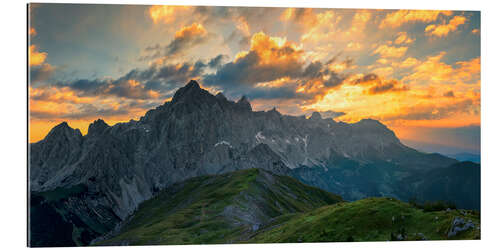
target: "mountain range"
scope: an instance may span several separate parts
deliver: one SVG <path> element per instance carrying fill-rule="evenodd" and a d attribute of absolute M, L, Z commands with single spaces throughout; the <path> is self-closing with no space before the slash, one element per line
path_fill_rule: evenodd
<path fill-rule="evenodd" d="M 461 208 L 479 209 L 480 166 L 471 162 L 460 163 L 456 160 L 439 154 L 424 153 L 406 146 L 395 136 L 394 132 L 378 121 L 367 118 L 356 123 L 338 122 L 332 119 L 323 119 L 317 111 L 309 117 L 284 115 L 274 109 L 267 111 L 253 111 L 250 102 L 244 96 L 236 102 L 229 100 L 221 93 L 214 95 L 201 88 L 196 81 L 191 81 L 176 92 L 171 100 L 148 112 L 139 119 L 110 126 L 100 119 L 90 124 L 86 136 L 64 122 L 54 127 L 43 140 L 29 145 L 30 241 L 32 245 L 50 245 L 56 242 L 71 242 L 75 245 L 88 245 L 95 239 L 117 229 L 139 210 L 139 206 L 189 179 L 205 176 L 222 175 L 236 171 L 258 168 L 272 175 L 289 176 L 301 182 L 341 196 L 345 201 L 353 201 L 371 197 L 391 197 L 403 200 L 415 198 L 420 201 L 439 200 L 452 202 Z M 52 229 L 56 232 L 67 232 L 63 238 L 50 239 L 50 232 L 41 227 L 49 223 L 48 218 L 61 222 Z M 467 188 L 454 188 L 461 183 L 467 183 Z M 73 228 L 71 236 L 64 228 Z"/>

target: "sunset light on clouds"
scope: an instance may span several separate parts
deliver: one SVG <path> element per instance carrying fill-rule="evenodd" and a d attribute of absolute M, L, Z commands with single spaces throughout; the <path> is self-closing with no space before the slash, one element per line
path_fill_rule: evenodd
<path fill-rule="evenodd" d="M 63 121 L 85 134 L 89 123 L 100 118 L 111 124 L 140 118 L 147 111 L 170 100 L 177 89 L 195 78 L 202 86 L 215 94 L 220 91 L 230 99 L 239 99 L 243 94 L 248 97 L 254 110 L 268 110 L 275 107 L 281 113 L 291 115 L 309 115 L 315 110 L 338 121 L 355 122 L 365 118 L 377 119 L 393 130 L 403 140 L 439 144 L 479 152 L 479 130 L 480 122 L 481 90 L 480 21 L 479 12 L 466 11 L 391 10 L 264 8 L 157 6 L 30 4 L 29 50 L 30 142 L 42 140 L 52 127 Z"/>

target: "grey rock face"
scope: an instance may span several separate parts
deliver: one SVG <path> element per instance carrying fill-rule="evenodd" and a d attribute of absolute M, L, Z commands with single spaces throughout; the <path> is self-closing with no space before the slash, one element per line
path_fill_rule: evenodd
<path fill-rule="evenodd" d="M 83 184 L 92 192 L 99 195 L 99 199 L 122 220 L 134 211 L 141 202 L 152 197 L 155 192 L 177 182 L 196 176 L 221 173 L 248 168 L 262 168 L 278 174 L 291 175 L 295 169 L 305 170 L 294 174 L 303 180 L 313 177 L 309 183 L 333 191 L 329 184 L 334 183 L 337 189 L 346 184 L 334 179 L 326 180 L 307 172 L 308 168 L 320 169 L 318 173 L 323 176 L 325 171 L 347 161 L 355 163 L 360 168 L 368 164 L 378 162 L 388 162 L 403 169 L 431 169 L 456 162 L 448 158 L 424 154 L 403 145 L 391 130 L 376 120 L 365 120 L 352 124 L 337 122 L 331 119 L 322 119 L 318 112 L 310 118 L 282 115 L 276 110 L 253 112 L 248 99 L 244 96 L 237 102 L 230 101 L 221 94 L 214 96 L 200 87 L 196 81 L 191 81 L 177 91 L 171 101 L 149 111 L 139 120 L 110 126 L 100 119 L 90 125 L 88 135 L 82 136 L 79 130 L 70 128 L 66 122 L 58 125 L 41 141 L 30 145 L 30 190 L 39 192 Z M 359 169 L 346 169 L 342 174 L 346 176 L 359 174 Z M 345 190 L 355 197 L 366 195 L 359 190 Z M 391 193 L 391 188 L 381 187 L 387 193 Z"/>
<path fill-rule="evenodd" d="M 471 221 L 466 222 L 463 218 L 459 217 L 455 217 L 453 221 L 452 222 L 451 227 L 448 233 L 448 237 L 452 237 L 458 234 L 459 233 L 475 227 L 474 223 Z"/>

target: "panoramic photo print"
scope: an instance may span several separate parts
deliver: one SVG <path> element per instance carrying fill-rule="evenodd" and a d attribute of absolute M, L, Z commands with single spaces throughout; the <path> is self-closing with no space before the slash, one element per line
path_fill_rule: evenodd
<path fill-rule="evenodd" d="M 481 98 L 480 11 L 341 9 L 309 8 L 61 4 L 28 4 L 27 50 L 28 54 L 28 242 L 29 247 L 274 243 L 443 240 L 472 240 L 481 238 L 480 117 Z"/>

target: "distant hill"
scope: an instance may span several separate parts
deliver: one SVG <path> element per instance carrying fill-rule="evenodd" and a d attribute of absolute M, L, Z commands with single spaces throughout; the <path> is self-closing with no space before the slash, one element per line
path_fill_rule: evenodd
<path fill-rule="evenodd" d="M 453 146 L 435 143 L 431 143 L 407 139 L 401 139 L 403 144 L 416 149 L 423 152 L 432 153 L 438 153 L 443 155 L 450 156 L 448 157 L 464 154 L 479 155 L 479 149 L 474 149 L 470 148 Z M 467 159 L 457 159 L 457 160 L 464 161 Z M 451 157 L 455 159 L 455 157 Z"/>
<path fill-rule="evenodd" d="M 467 153 L 463 152 L 465 153 L 449 154 L 446 156 L 456 159 L 460 161 L 468 161 L 480 164 L 481 162 L 481 158 L 480 154 Z"/>
<path fill-rule="evenodd" d="M 458 208 L 475 209 L 480 210 L 481 189 L 480 178 L 480 165 L 472 162 L 460 162 L 445 168 L 436 169 L 420 174 L 422 175 L 415 174 L 404 179 L 403 183 L 407 183 L 406 187 L 410 189 L 406 193 L 411 193 L 413 197 L 420 201 L 452 201 Z"/>

